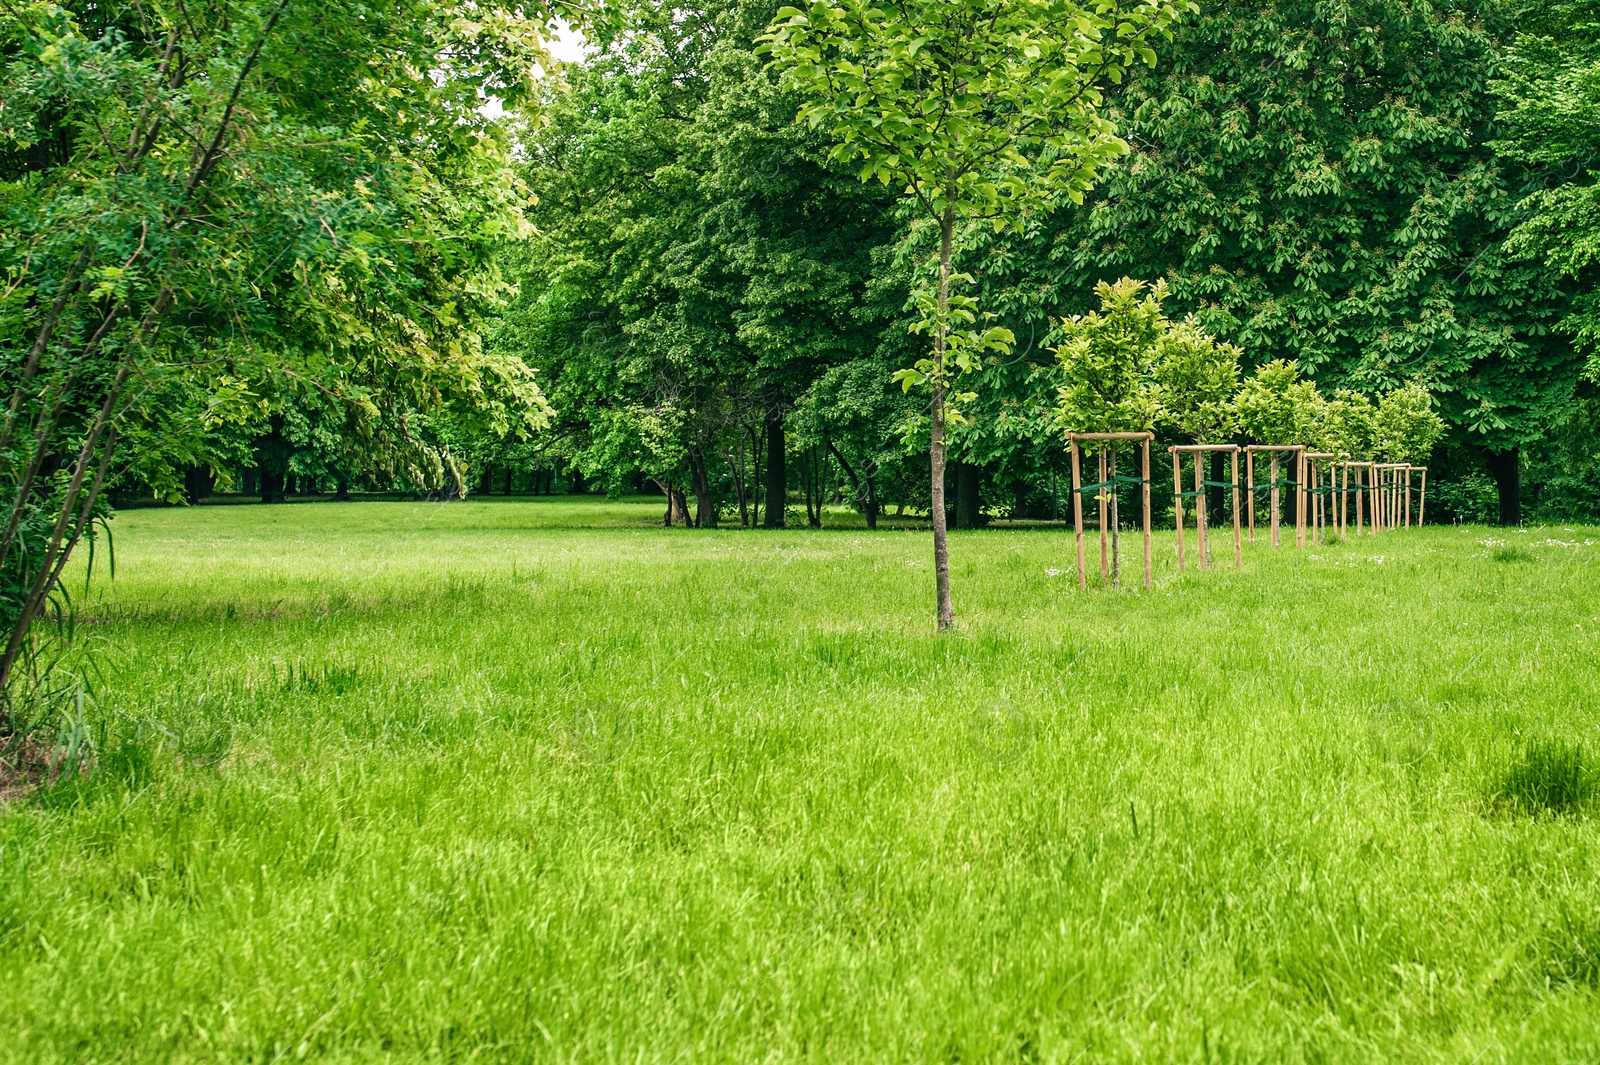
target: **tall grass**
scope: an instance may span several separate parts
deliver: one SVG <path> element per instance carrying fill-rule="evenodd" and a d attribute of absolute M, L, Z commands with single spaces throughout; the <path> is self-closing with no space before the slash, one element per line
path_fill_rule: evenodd
<path fill-rule="evenodd" d="M 1101 1061 L 1594 1061 L 1600 1054 L 1600 843 L 1584 802 L 1540 809 L 1503 799 L 1537 739 L 1587 753 L 1597 720 L 1600 541 L 1594 530 L 1429 529 L 1311 550 L 1247 548 L 1245 571 L 1174 572 L 1170 537 L 1158 540 L 1156 589 L 1079 592 L 1059 529 L 952 533 L 958 633 L 932 633 L 931 550 L 922 531 L 665 531 L 654 504 L 559 501 L 148 510 L 118 517 L 119 576 L 82 604 L 83 623 L 106 641 L 98 697 L 112 721 L 95 771 L 0 810 L 0 1060 Z M 1513 541 L 1528 561 L 1499 564 L 1493 539 Z"/>

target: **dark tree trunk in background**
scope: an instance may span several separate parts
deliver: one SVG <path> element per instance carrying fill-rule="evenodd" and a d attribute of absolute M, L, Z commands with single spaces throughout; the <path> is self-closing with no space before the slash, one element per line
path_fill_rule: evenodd
<path fill-rule="evenodd" d="M 282 504 L 285 500 L 285 479 L 283 474 L 264 468 L 259 471 L 260 501 L 265 504 Z"/>
<path fill-rule="evenodd" d="M 1012 483 L 1013 505 L 1011 516 L 1014 519 L 1025 519 L 1031 516 L 1029 512 L 1028 501 L 1028 486 L 1025 481 L 1018 479 Z"/>
<path fill-rule="evenodd" d="M 284 492 L 285 496 L 300 494 L 299 478 L 292 473 L 287 473 L 284 479 Z"/>
<path fill-rule="evenodd" d="M 787 483 L 785 429 L 781 410 L 774 409 L 768 412 L 766 419 L 766 475 L 764 528 L 784 528 L 785 514 Z"/>
<path fill-rule="evenodd" d="M 868 530 L 875 530 L 877 526 L 878 507 L 873 480 L 869 472 L 864 482 L 833 442 L 829 441 L 827 446 L 834 459 L 838 461 L 847 478 L 851 484 L 856 503 L 863 510 Z"/>
<path fill-rule="evenodd" d="M 973 464 L 962 462 L 956 464 L 956 527 L 962 529 L 973 529 L 979 527 L 981 521 L 980 468 Z"/>
<path fill-rule="evenodd" d="M 1491 451 L 1486 454 L 1488 470 L 1496 482 L 1499 502 L 1499 520 L 1501 525 L 1512 526 L 1521 524 L 1520 503 L 1520 456 L 1517 447 L 1501 451 Z"/>
<path fill-rule="evenodd" d="M 504 485 L 504 494 L 508 496 L 512 495 L 513 475 L 513 470 L 509 465 L 505 468 Z"/>
<path fill-rule="evenodd" d="M 492 493 L 493 475 L 492 467 L 486 466 L 482 472 L 479 490 L 479 494 L 487 496 Z"/>
<path fill-rule="evenodd" d="M 241 478 L 242 495 L 247 496 L 256 496 L 259 473 L 258 469 L 252 468 L 242 471 Z"/>
<path fill-rule="evenodd" d="M 1219 529 L 1230 522 L 1226 517 L 1227 500 L 1225 488 L 1213 486 L 1208 488 L 1206 497 L 1209 510 L 1209 527 Z M 1209 479 L 1220 484 L 1227 481 L 1228 475 L 1227 465 L 1229 456 L 1222 452 L 1213 452 L 1210 457 L 1210 468 Z"/>
<path fill-rule="evenodd" d="M 696 527 L 713 528 L 717 526 L 717 510 L 712 498 L 712 494 L 703 453 L 697 448 L 691 448 L 688 454 L 691 471 L 692 486 L 696 497 L 696 507 L 694 521 Z"/>
<path fill-rule="evenodd" d="M 583 494 L 586 490 L 586 484 L 582 471 L 576 467 L 571 467 L 568 472 L 568 492 L 571 494 Z"/>
<path fill-rule="evenodd" d="M 334 497 L 335 501 L 350 501 L 351 497 L 350 493 L 349 482 L 343 478 L 336 481 L 336 488 Z"/>
<path fill-rule="evenodd" d="M 185 473 L 185 494 L 187 501 L 191 504 L 196 504 L 211 495 L 214 487 L 214 477 L 209 467 L 199 466 L 189 468 Z"/>

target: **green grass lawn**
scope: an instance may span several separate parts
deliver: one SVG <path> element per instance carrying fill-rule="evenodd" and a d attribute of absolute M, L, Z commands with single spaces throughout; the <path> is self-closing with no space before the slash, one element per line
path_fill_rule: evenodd
<path fill-rule="evenodd" d="M 951 534 L 958 634 L 933 634 L 931 540 L 920 530 L 662 530 L 657 502 L 498 501 L 146 509 L 115 519 L 117 576 L 80 599 L 84 635 L 100 645 L 101 769 L 0 809 L 0 1060 L 1032 1061 L 1592 1062 L 1600 1057 L 1600 856 L 1592 769 L 1600 694 L 1600 529 L 1429 528 L 1305 551 L 1247 547 L 1244 571 L 1175 572 L 1170 533 L 1157 539 L 1156 589 L 1078 590 L 1068 534 L 1039 528 Z"/>

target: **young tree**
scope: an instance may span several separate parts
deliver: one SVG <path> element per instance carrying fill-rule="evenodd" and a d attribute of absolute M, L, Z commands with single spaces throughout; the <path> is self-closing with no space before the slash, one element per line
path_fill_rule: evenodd
<path fill-rule="evenodd" d="M 1431 395 L 1422 384 L 1413 383 L 1380 396 L 1372 421 L 1372 439 L 1375 453 L 1388 461 L 1414 463 L 1426 461 L 1445 430 L 1445 423 L 1434 409 Z"/>
<path fill-rule="evenodd" d="M 1150 372 L 1169 323 L 1160 310 L 1166 291 L 1162 281 L 1148 287 L 1145 282 L 1124 278 L 1114 284 L 1102 281 L 1094 288 L 1101 301 L 1100 309 L 1059 323 L 1064 340 L 1054 350 L 1063 369 L 1063 383 L 1059 391 L 1058 424 L 1064 431 L 1104 433 L 1150 431 L 1160 412 L 1160 397 Z M 1110 493 L 1114 577 L 1118 569 L 1118 495 L 1114 483 Z M 1116 442 L 1105 443 L 1113 482 L 1116 468 Z"/>
<path fill-rule="evenodd" d="M 1218 341 L 1201 328 L 1192 315 L 1179 322 L 1169 324 L 1160 337 L 1153 370 L 1160 410 L 1160 419 L 1197 443 L 1221 442 L 1232 433 L 1236 420 L 1233 400 L 1239 386 L 1239 360 L 1243 352 L 1236 346 Z"/>
<path fill-rule="evenodd" d="M 1373 422 L 1375 410 L 1369 398 L 1362 393 L 1349 389 L 1338 389 L 1320 408 L 1320 417 L 1310 441 L 1319 449 L 1337 454 L 1347 454 L 1357 461 L 1367 461 L 1373 457 Z"/>
<path fill-rule="evenodd" d="M 1298 361 L 1277 359 L 1260 366 L 1241 388 L 1235 402 L 1240 427 L 1247 436 L 1259 444 L 1272 445 L 1306 444 L 1312 440 L 1322 416 L 1323 400 L 1312 381 L 1300 379 Z"/>
<path fill-rule="evenodd" d="M 958 226 L 984 220 L 999 229 L 1050 209 L 1066 197 L 1078 203 L 1104 165 L 1127 149 L 1101 111 L 1103 84 L 1119 81 L 1134 62 L 1154 63 L 1151 41 L 1169 34 L 1180 13 L 1195 9 L 1190 0 L 1147 0 L 1127 6 L 1067 0 L 908 0 L 892 5 L 865 0 L 819 1 L 806 9 L 782 8 L 764 41 L 777 70 L 808 97 L 799 117 L 834 134 L 834 159 L 858 166 L 861 180 L 875 179 L 901 187 L 938 231 L 937 279 L 912 293 L 918 330 L 931 338 L 931 354 L 899 374 L 903 386 L 929 389 L 931 483 L 939 629 L 952 626 L 943 487 L 947 418 L 960 415 L 954 380 L 978 367 L 984 352 L 1008 349 L 1011 332 L 985 324 L 972 297 L 952 293 L 952 286 L 971 279 L 953 270 Z"/>

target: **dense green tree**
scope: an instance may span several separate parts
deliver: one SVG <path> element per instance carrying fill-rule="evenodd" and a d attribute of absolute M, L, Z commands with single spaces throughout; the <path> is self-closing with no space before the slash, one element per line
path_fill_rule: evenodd
<path fill-rule="evenodd" d="M 103 510 L 102 489 L 131 463 L 161 492 L 180 493 L 182 470 L 204 459 L 208 433 L 260 419 L 273 389 L 299 388 L 338 400 L 381 447 L 429 478 L 447 464 L 411 417 L 455 406 L 504 431 L 537 429 L 548 413 L 527 365 L 479 346 L 474 323 L 501 294 L 490 260 L 495 243 L 524 234 L 526 190 L 514 177 L 497 124 L 482 111 L 486 96 L 516 107 L 532 96 L 543 63 L 542 8 L 508 9 L 423 0 L 292 5 L 285 0 L 227 0 L 206 6 L 29 3 L 0 7 L 0 367 L 10 399 L 0 430 L 6 524 L 0 535 L 0 600 L 8 643 L 0 654 L 0 684 L 7 693 L 37 617 L 55 595 L 64 565 Z"/>
<path fill-rule="evenodd" d="M 1518 220 L 1527 167 L 1491 151 L 1495 106 L 1486 88 L 1522 9 L 1496 2 L 1419 3 L 1408 0 L 1292 1 L 1209 4 L 1180 24 L 1157 69 L 1134 71 L 1106 112 L 1134 150 L 1113 165 L 1083 208 L 1063 211 L 1028 232 L 991 237 L 978 282 L 985 293 L 1005 294 L 1036 315 L 1056 305 L 1075 311 L 1095 281 L 1127 275 L 1168 279 L 1172 313 L 1194 313 L 1206 331 L 1243 349 L 1247 367 L 1292 358 L 1322 385 L 1380 392 L 1417 380 L 1436 396 L 1455 448 L 1514 462 L 1518 446 L 1541 437 L 1570 403 L 1580 361 L 1555 327 L 1565 312 L 1565 291 L 1553 271 L 1509 254 L 1503 241 Z M 1502 475 L 1503 494 L 1512 510 L 1517 479 Z"/>

